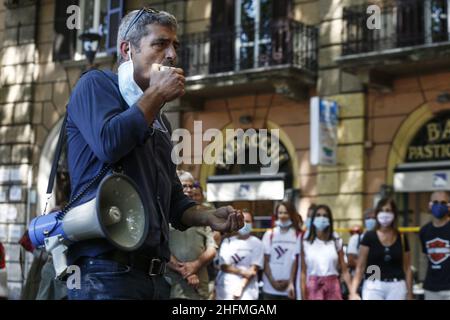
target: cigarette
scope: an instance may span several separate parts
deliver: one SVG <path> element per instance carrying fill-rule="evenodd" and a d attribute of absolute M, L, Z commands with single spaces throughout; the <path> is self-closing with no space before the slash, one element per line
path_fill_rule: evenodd
<path fill-rule="evenodd" d="M 177 69 L 174 67 L 165 66 L 161 65 L 159 69 L 161 71 L 167 70 L 170 69 Z"/>

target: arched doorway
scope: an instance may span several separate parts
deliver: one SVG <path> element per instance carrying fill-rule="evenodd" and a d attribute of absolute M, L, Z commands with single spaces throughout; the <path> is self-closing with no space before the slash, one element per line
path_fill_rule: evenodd
<path fill-rule="evenodd" d="M 437 190 L 450 190 L 450 110 L 444 106 L 432 109 L 429 104 L 423 104 L 405 120 L 395 136 L 389 155 L 387 177 L 388 184 L 392 186 L 401 214 L 400 225 L 421 227 L 431 219 L 428 210 L 428 205 L 431 193 Z M 427 263 L 426 258 L 421 252 L 420 243 L 416 233 L 409 237 L 412 247 L 412 261 L 417 270 L 419 279 L 424 279 Z"/>
<path fill-rule="evenodd" d="M 277 203 L 282 200 L 289 200 L 298 206 L 299 198 L 299 182 L 297 173 L 298 163 L 294 146 L 285 132 L 273 122 L 267 121 L 267 131 L 269 135 L 276 134 L 276 139 L 279 143 L 279 163 L 277 173 L 268 175 L 261 175 L 261 164 L 239 163 L 235 161 L 231 164 L 218 163 L 214 164 L 203 164 L 201 168 L 200 181 L 203 187 L 207 192 L 207 200 L 219 206 L 230 205 L 239 209 L 248 208 L 255 216 L 255 228 L 265 228 L 270 227 L 272 217 L 271 216 Z M 228 137 L 224 133 L 234 127 L 230 124 L 221 130 L 225 137 L 224 143 L 226 148 L 236 142 L 236 137 Z M 248 144 L 253 143 L 258 150 L 266 146 L 256 137 L 248 140 Z M 246 153 L 245 159 L 249 159 L 248 152 L 248 145 L 242 151 Z M 238 152 L 234 154 L 236 160 Z M 255 130 L 256 135 L 260 132 Z"/>

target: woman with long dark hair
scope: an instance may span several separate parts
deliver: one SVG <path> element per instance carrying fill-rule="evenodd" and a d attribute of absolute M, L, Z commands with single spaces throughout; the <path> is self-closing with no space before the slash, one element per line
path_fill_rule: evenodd
<path fill-rule="evenodd" d="M 295 254 L 296 243 L 300 233 L 299 221 L 300 217 L 293 204 L 287 202 L 283 202 L 276 206 L 275 215 L 275 227 L 267 231 L 264 235 L 262 240 L 264 247 L 264 269 L 263 278 L 264 288 L 263 286 L 264 299 L 288 299 L 288 287 L 290 279 L 291 268 L 294 260 L 292 258 Z"/>
<path fill-rule="evenodd" d="M 351 286 L 351 279 L 344 257 L 343 246 L 342 239 L 334 232 L 333 225 L 333 218 L 331 210 L 327 205 L 318 205 L 315 209 L 311 218 L 311 225 L 309 234 L 303 240 L 301 251 L 302 274 L 301 283 L 303 299 L 312 300 L 342 300 L 342 296 L 339 276 L 341 272 L 346 285 Z"/>
<path fill-rule="evenodd" d="M 383 198 L 378 203 L 375 210 L 377 223 L 375 230 L 367 232 L 361 242 L 358 261 L 352 285 L 350 291 L 350 299 L 361 299 L 357 293 L 357 289 L 365 273 L 365 279 L 362 290 L 362 300 L 403 300 L 413 298 L 412 289 L 412 271 L 410 265 L 410 250 L 407 238 L 398 231 L 397 224 L 398 211 L 394 200 L 390 198 Z"/>

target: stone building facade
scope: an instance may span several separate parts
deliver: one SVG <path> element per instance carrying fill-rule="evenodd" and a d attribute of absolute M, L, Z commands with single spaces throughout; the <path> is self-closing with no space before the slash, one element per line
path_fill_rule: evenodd
<path fill-rule="evenodd" d="M 346 227 L 359 223 L 364 209 L 373 205 L 374 199 L 383 194 L 394 193 L 402 211 L 402 226 L 418 226 L 426 221 L 426 200 L 430 188 L 407 191 L 394 187 L 396 177 L 407 160 L 409 146 L 423 127 L 432 120 L 447 117 L 446 110 L 450 109 L 450 70 L 448 21 L 436 21 L 429 1 L 419 1 L 408 8 L 407 1 L 373 1 L 381 7 L 381 30 L 365 31 L 368 2 L 356 0 L 223 0 L 193 0 L 117 1 L 95 0 L 66 1 L 44 0 L 0 0 L 0 238 L 7 250 L 8 277 L 11 297 L 18 297 L 23 281 L 20 265 L 21 250 L 17 242 L 30 219 L 42 211 L 45 201 L 45 188 L 59 128 L 70 93 L 86 64 L 77 37 L 81 31 L 63 29 L 69 15 L 64 10 L 71 4 L 79 5 L 84 15 L 82 29 L 97 28 L 107 20 L 114 27 L 113 8 L 121 15 L 144 5 L 173 12 L 180 24 L 179 34 L 183 47 L 180 53 L 180 60 L 187 74 L 187 95 L 180 100 L 169 104 L 165 110 L 174 128 L 181 127 L 194 132 L 194 121 L 201 120 L 203 132 L 210 128 L 224 130 L 231 128 L 278 129 L 288 160 L 285 170 L 288 177 L 286 184 L 287 197 L 295 202 L 303 216 L 311 203 L 326 203 L 332 207 L 338 227 Z M 311 166 L 310 161 L 310 99 L 314 95 L 338 102 L 340 107 L 338 137 L 338 162 L 336 166 Z M 96 60 L 100 68 L 115 68 L 114 41 L 104 39 Z M 222 169 L 207 164 L 185 165 L 204 186 Z M 250 205 L 257 215 L 271 215 L 272 203 L 241 202 L 237 206 Z M 433 159 L 445 168 L 449 156 Z M 441 1 L 440 10 L 450 10 L 449 1 Z M 422 263 L 420 254 L 415 253 L 414 264 L 419 267 Z M 408 11 L 412 17 L 422 17 L 417 23 L 406 18 Z M 253 42 L 239 35 L 252 33 Z M 106 28 L 106 34 L 114 34 L 114 28 Z M 28 253 L 25 266 L 32 258 Z"/>

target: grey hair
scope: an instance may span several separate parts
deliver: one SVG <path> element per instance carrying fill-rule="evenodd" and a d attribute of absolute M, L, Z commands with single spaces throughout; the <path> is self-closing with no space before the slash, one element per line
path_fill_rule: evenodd
<path fill-rule="evenodd" d="M 148 35 L 149 31 L 147 25 L 153 24 L 157 24 L 169 27 L 176 31 L 178 27 L 178 23 L 175 17 L 171 14 L 167 12 L 163 11 L 154 14 L 144 13 L 127 33 L 125 38 L 125 34 L 128 28 L 134 17 L 138 14 L 139 10 L 135 10 L 130 12 L 122 18 L 119 28 L 117 38 L 117 50 L 118 62 L 119 66 L 124 60 L 122 57 L 120 50 L 120 46 L 123 41 L 131 42 L 132 45 L 138 50 L 140 47 L 140 42 L 142 38 Z"/>
<path fill-rule="evenodd" d="M 195 181 L 195 180 L 191 173 L 187 171 L 182 170 L 178 170 L 177 172 L 178 178 L 179 176 L 180 181 L 185 180 L 189 180 L 193 182 Z"/>

